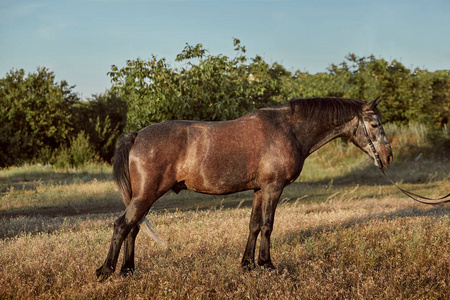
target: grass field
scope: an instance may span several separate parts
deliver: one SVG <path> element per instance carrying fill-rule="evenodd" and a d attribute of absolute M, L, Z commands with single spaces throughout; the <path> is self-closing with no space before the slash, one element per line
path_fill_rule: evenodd
<path fill-rule="evenodd" d="M 207 196 L 184 191 L 179 194 L 169 193 L 156 203 L 148 216 L 170 248 L 165 249 L 143 235 L 138 235 L 136 253 L 136 274 L 125 278 L 115 274 L 108 282 L 98 283 L 94 273 L 106 256 L 112 232 L 112 224 L 124 208 L 111 177 L 111 166 L 91 165 L 81 170 L 58 170 L 50 166 L 25 166 L 0 171 L 0 299 L 283 299 L 450 299 L 450 206 L 427 206 L 414 203 L 389 185 L 365 155 L 344 144 L 333 143 L 308 159 L 300 180 L 285 189 L 277 210 L 272 238 L 272 260 L 278 267 L 277 273 L 259 269 L 249 272 L 241 270 L 240 261 L 245 247 L 252 195 L 248 192 L 224 196 Z M 450 189 L 450 164 L 444 150 L 438 157 L 427 149 L 410 147 L 410 153 L 397 155 L 397 161 L 387 172 L 408 190 L 430 196 L 446 195 Z M 393 143 L 410 143 L 398 140 Z"/>

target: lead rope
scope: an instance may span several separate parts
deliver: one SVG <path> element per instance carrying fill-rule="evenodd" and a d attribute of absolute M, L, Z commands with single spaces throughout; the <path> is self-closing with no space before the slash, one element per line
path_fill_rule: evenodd
<path fill-rule="evenodd" d="M 407 196 L 415 201 L 423 204 L 432 205 L 436 205 L 450 202 L 450 198 L 448 199 L 444 199 L 449 197 L 450 193 L 445 196 L 438 198 L 430 198 L 419 195 L 405 190 L 399 187 L 385 172 L 385 171 L 383 167 L 381 167 L 380 170 L 385 177 L 387 178 L 390 183 L 396 187 Z M 422 200 L 437 201 L 439 202 L 426 202 Z"/>
<path fill-rule="evenodd" d="M 450 202 L 450 198 L 446 200 L 446 198 L 450 197 L 450 193 L 445 196 L 438 198 L 430 198 L 426 197 L 410 192 L 399 187 L 386 173 L 383 165 L 380 159 L 375 147 L 368 134 L 368 132 L 363 120 L 360 118 L 363 127 L 364 133 L 368 141 L 370 147 L 373 153 L 378 164 L 380 170 L 387 180 L 398 189 L 407 196 L 415 201 L 423 204 L 432 205 L 436 205 Z M 359 124 L 358 122 L 354 130 L 355 135 Z M 439 202 L 427 202 L 422 200 L 435 201 Z"/>

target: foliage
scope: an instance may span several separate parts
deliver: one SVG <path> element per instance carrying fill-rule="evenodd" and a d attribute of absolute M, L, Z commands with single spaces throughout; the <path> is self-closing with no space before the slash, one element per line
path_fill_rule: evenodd
<path fill-rule="evenodd" d="M 422 123 L 430 127 L 441 126 L 448 123 L 450 112 L 450 71 L 437 71 L 432 73 L 418 68 L 411 70 L 396 60 L 389 62 L 383 59 L 377 59 L 372 55 L 368 57 L 358 57 L 354 54 L 349 54 L 345 61 L 338 65 L 332 64 L 328 73 L 319 73 L 314 75 L 297 71 L 294 75 L 283 79 L 282 96 L 287 99 L 291 98 L 314 97 L 340 97 L 364 99 L 373 99 L 380 96 L 383 101 L 379 107 L 383 114 L 385 123 L 408 124 L 409 122 Z"/>
<path fill-rule="evenodd" d="M 77 165 L 77 159 L 67 152 L 71 148 L 70 144 L 79 139 L 81 131 L 85 137 L 89 139 L 92 151 L 88 154 L 98 154 L 102 160 L 110 162 L 113 156 L 116 140 L 122 133 L 126 120 L 126 105 L 114 92 L 108 91 L 103 94 L 95 95 L 87 101 L 82 101 L 72 90 L 75 86 L 69 86 L 66 81 L 56 82 L 54 73 L 45 68 L 38 68 L 36 73 L 25 74 L 24 70 L 11 70 L 4 78 L 0 79 L 0 121 L 2 125 L 0 129 L 0 167 L 10 166 L 32 161 L 46 163 L 55 162 L 58 156 L 58 164 Z M 68 161 L 63 163 L 65 155 Z"/>
<path fill-rule="evenodd" d="M 94 161 L 96 157 L 96 154 L 91 145 L 89 139 L 82 130 L 75 138 L 71 138 L 70 146 L 67 151 L 70 159 L 69 162 L 71 166 L 76 168 L 81 167 L 85 165 L 89 162 Z"/>
<path fill-rule="evenodd" d="M 109 73 L 113 86 L 111 90 L 95 95 L 83 102 L 66 81 L 56 82 L 54 73 L 45 68 L 38 68 L 37 72 L 26 75 L 24 70 L 12 70 L 0 81 L 0 168 L 27 162 L 41 162 L 48 163 L 58 156 L 62 159 L 71 142 L 82 132 L 89 141 L 92 150 L 102 161 L 111 162 L 117 138 L 125 132 L 135 131 L 156 122 L 178 119 L 214 121 L 233 119 L 257 108 L 285 102 L 293 98 L 322 97 L 335 97 L 358 98 L 368 100 L 380 96 L 383 101 L 379 106 L 384 116 L 383 124 L 407 125 L 412 122 L 424 124 L 428 128 L 441 129 L 448 125 L 450 114 L 450 70 L 431 72 L 419 68 L 409 69 L 397 60 L 388 61 L 374 56 L 360 57 L 350 53 L 342 63 L 330 65 L 327 72 L 312 74 L 300 71 L 290 72 L 278 63 L 269 64 L 261 57 L 247 58 L 245 48 L 237 38 L 233 40 L 235 56 L 212 55 L 200 43 L 194 46 L 188 45 L 175 58 L 176 67 L 171 66 L 166 59 L 153 56 L 148 60 L 136 59 L 127 61 L 123 69 L 113 65 Z M 448 140 L 434 139 L 438 145 L 447 145 Z"/>
<path fill-rule="evenodd" d="M 262 58 L 258 56 L 250 60 L 245 57 L 245 47 L 241 46 L 240 41 L 235 38 L 234 43 L 236 55 L 233 59 L 220 54 L 215 56 L 209 54 L 200 43 L 195 46 L 187 45 L 184 49 L 176 58 L 176 62 L 185 64 L 179 68 L 173 68 L 167 63 L 165 58 L 158 59 L 154 56 L 148 61 L 139 59 L 126 61 L 126 67 L 119 69 L 116 65 L 112 65 L 112 71 L 108 73 L 111 77 L 114 87 L 127 103 L 128 110 L 126 131 L 138 130 L 150 124 L 167 120 L 177 119 L 200 120 L 224 120 L 236 118 L 251 110 L 276 103 L 273 99 L 279 92 L 279 82 L 275 76 L 286 71 L 279 65 L 269 66 Z"/>
<path fill-rule="evenodd" d="M 54 73 L 45 68 L 38 68 L 37 73 L 31 73 L 26 76 L 24 70 L 11 70 L 4 78 L 0 79 L 0 121 L 1 125 L 0 130 L 0 167 L 11 165 L 34 158 L 37 153 L 36 149 L 47 147 L 54 149 L 63 144 L 73 131 L 71 106 L 79 99 L 72 91 L 73 86 L 69 86 L 66 81 L 56 82 Z"/>
<path fill-rule="evenodd" d="M 407 124 L 412 121 L 418 123 L 423 123 L 430 127 L 442 126 L 448 123 L 450 112 L 450 70 L 431 72 L 417 68 L 410 70 L 397 60 L 388 61 L 371 56 L 359 57 L 354 54 L 349 54 L 344 62 L 329 67 L 328 72 L 315 74 L 297 71 L 292 74 L 279 64 L 268 65 L 260 56 L 250 59 L 245 57 L 245 47 L 241 45 L 239 40 L 234 39 L 236 55 L 233 59 L 223 55 L 210 55 L 200 43 L 195 46 L 187 45 L 176 58 L 176 62 L 185 64 L 179 68 L 170 67 L 165 58 L 157 59 L 154 55 L 150 61 L 140 60 L 127 60 L 127 66 L 121 69 L 114 65 L 109 73 L 115 88 L 127 104 L 128 112 L 127 131 L 138 130 L 152 123 L 175 119 L 204 120 L 223 120 L 236 118 L 254 109 L 277 103 L 283 103 L 292 98 L 323 97 L 341 97 L 365 99 L 373 99 L 380 96 L 383 100 L 380 107 L 384 115 L 385 123 Z"/>
<path fill-rule="evenodd" d="M 110 90 L 102 94 L 96 94 L 86 101 L 79 102 L 74 109 L 75 113 L 74 118 L 78 124 L 76 130 L 80 131 L 84 131 L 89 138 L 90 143 L 95 151 L 99 155 L 101 159 L 107 162 L 111 162 L 114 153 L 116 141 L 122 133 L 126 123 L 126 117 L 127 109 L 126 104 L 114 91 Z"/>
<path fill-rule="evenodd" d="M 90 142 L 89 138 L 83 130 L 74 137 L 69 138 L 70 142 L 68 146 L 62 146 L 56 150 L 50 151 L 46 148 L 44 148 L 40 155 L 39 160 L 43 165 L 49 164 L 54 165 L 57 169 L 61 169 L 65 170 L 70 168 L 74 168 L 76 169 L 85 166 L 87 163 L 94 162 L 99 159 L 98 155 Z"/>

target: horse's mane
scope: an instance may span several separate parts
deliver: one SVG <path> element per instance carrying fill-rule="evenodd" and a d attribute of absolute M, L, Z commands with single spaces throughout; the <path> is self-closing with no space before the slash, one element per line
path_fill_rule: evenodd
<path fill-rule="evenodd" d="M 360 116 L 362 112 L 362 106 L 367 102 L 357 99 L 335 98 L 325 98 L 315 97 L 317 98 L 295 99 L 290 100 L 287 104 L 291 106 L 291 110 L 301 118 L 306 119 L 318 119 L 336 125 L 341 125 L 351 120 L 356 116 Z M 377 109 L 376 113 L 380 116 L 380 112 Z"/>

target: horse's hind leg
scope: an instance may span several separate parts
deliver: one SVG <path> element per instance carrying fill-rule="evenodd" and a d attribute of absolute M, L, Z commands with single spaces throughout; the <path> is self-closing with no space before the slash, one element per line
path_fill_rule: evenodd
<path fill-rule="evenodd" d="M 110 247 L 106 260 L 100 268 L 96 270 L 96 274 L 100 281 L 103 281 L 109 277 L 115 270 L 116 265 L 119 254 L 123 241 L 130 231 L 134 224 L 127 224 L 125 214 L 126 216 L 126 212 L 114 222 L 114 228 L 113 235 L 111 240 Z"/>
<path fill-rule="evenodd" d="M 106 259 L 104 263 L 96 272 L 97 277 L 102 281 L 108 278 L 115 270 L 118 258 L 122 244 L 129 234 L 131 235 L 128 241 L 130 245 L 126 246 L 129 251 L 125 254 L 125 258 L 127 265 L 131 265 L 131 260 L 135 256 L 130 252 L 134 247 L 135 238 L 138 232 L 135 228 L 138 226 L 138 221 L 142 219 L 148 211 L 153 203 L 164 193 L 160 193 L 157 197 L 145 198 L 133 198 L 126 209 L 124 214 L 115 221 L 114 225 L 114 229 L 109 251 Z M 132 242 L 133 246 L 131 246 Z"/>
<path fill-rule="evenodd" d="M 123 260 L 123 262 L 120 273 L 125 276 L 134 272 L 135 267 L 134 263 L 135 245 L 135 240 L 137 235 L 139 231 L 139 225 L 135 225 L 131 230 L 124 241 L 125 245 Z"/>

